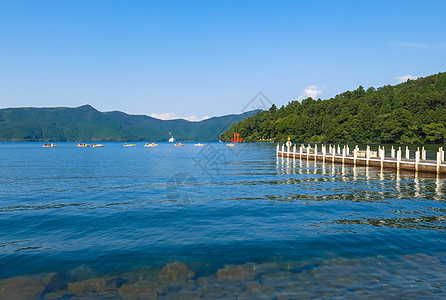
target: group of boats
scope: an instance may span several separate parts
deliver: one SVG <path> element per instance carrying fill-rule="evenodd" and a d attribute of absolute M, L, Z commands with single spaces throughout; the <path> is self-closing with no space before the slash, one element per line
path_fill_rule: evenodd
<path fill-rule="evenodd" d="M 93 144 L 79 143 L 78 142 L 77 147 L 82 148 L 87 148 L 92 147 L 90 148 L 104 147 L 104 145 L 102 144 Z M 48 148 L 52 148 L 57 147 L 55 144 L 51 143 L 46 143 L 41 147 Z M 143 146 L 146 147 L 156 147 L 159 145 L 155 143 L 147 143 Z M 122 146 L 127 147 L 134 147 L 137 145 L 135 144 L 128 144 L 126 143 Z M 179 147 L 184 146 L 184 144 L 178 142 L 174 144 L 174 146 Z M 194 144 L 194 146 L 204 146 L 204 144 L 200 143 L 196 143 L 198 144 Z"/>
<path fill-rule="evenodd" d="M 104 145 L 102 144 L 93 144 L 79 143 L 78 142 L 77 147 L 81 148 L 85 148 L 92 147 L 90 148 L 104 147 Z M 48 148 L 52 148 L 56 147 L 56 145 L 52 143 L 46 143 L 41 147 Z M 143 146 L 146 147 L 157 147 L 158 145 L 159 144 L 153 143 L 147 143 Z M 177 142 L 173 145 L 176 147 L 182 147 L 185 145 L 180 142 Z M 137 145 L 135 144 L 128 144 L 126 143 L 122 146 L 127 147 L 134 147 Z M 205 145 L 201 143 L 197 143 L 193 146 L 200 147 L 204 146 Z M 226 144 L 226 146 L 232 147 L 235 145 L 232 143 L 228 143 L 230 144 Z"/>
<path fill-rule="evenodd" d="M 42 147 L 47 148 L 51 148 L 58 147 L 56 145 L 52 143 L 47 143 L 49 144 L 45 143 Z"/>
<path fill-rule="evenodd" d="M 91 145 L 83 143 L 80 143 L 76 146 L 81 148 L 88 147 L 95 148 L 99 147 L 103 147 L 105 145 L 99 144 L 91 144 Z"/>

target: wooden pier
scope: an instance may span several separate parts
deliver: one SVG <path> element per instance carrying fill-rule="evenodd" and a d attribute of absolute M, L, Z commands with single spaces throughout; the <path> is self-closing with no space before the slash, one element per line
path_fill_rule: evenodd
<path fill-rule="evenodd" d="M 286 158 L 301 159 L 352 165 L 370 166 L 388 169 L 412 171 L 422 173 L 429 173 L 446 175 L 446 169 L 445 154 L 441 146 L 436 154 L 436 160 L 426 160 L 426 150 L 418 148 L 415 152 L 415 158 L 410 158 L 410 152 L 407 146 L 405 149 L 404 156 L 400 146 L 398 149 L 391 148 L 391 156 L 386 158 L 384 147 L 379 146 L 378 151 L 371 151 L 370 146 L 361 151 L 357 145 L 351 152 L 349 146 L 345 145 L 341 148 L 341 146 L 325 145 L 300 145 L 298 149 L 289 141 L 285 144 L 277 144 L 277 156 Z"/>

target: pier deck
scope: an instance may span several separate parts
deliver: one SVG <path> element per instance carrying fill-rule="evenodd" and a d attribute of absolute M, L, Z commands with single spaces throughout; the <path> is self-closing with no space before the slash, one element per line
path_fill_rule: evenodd
<path fill-rule="evenodd" d="M 405 170 L 423 173 L 430 173 L 446 175 L 446 163 L 444 160 L 444 152 L 441 147 L 437 153 L 437 160 L 432 160 L 420 159 L 425 158 L 426 154 L 419 150 L 415 152 L 415 159 L 401 157 L 401 148 L 396 151 L 392 150 L 393 157 L 385 157 L 384 149 L 379 148 L 378 152 L 370 151 L 369 147 L 366 151 L 361 151 L 356 146 L 350 155 L 350 150 L 345 146 L 341 149 L 338 145 L 338 148 L 330 146 L 329 151 L 325 145 L 320 146 L 322 152 L 318 152 L 318 147 L 304 147 L 303 145 L 297 150 L 295 145 L 291 150 L 291 144 L 284 145 L 280 148 L 279 143 L 277 146 L 277 156 L 280 157 L 311 160 L 337 163 L 342 164 L 370 166 L 388 169 Z M 406 147 L 406 157 L 409 157 L 409 153 Z"/>

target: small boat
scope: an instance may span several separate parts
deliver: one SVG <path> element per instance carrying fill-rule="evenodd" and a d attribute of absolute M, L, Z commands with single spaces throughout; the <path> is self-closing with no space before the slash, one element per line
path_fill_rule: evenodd
<path fill-rule="evenodd" d="M 125 143 L 124 146 L 125 147 L 133 147 L 137 145 L 135 144 L 129 144 Z"/>
<path fill-rule="evenodd" d="M 174 146 L 184 146 L 184 144 L 179 143 L 175 143 Z"/>
<path fill-rule="evenodd" d="M 143 146 L 146 147 L 157 147 L 158 145 L 159 144 L 153 143 L 149 144 L 147 143 Z"/>
<path fill-rule="evenodd" d="M 93 148 L 102 147 L 104 147 L 104 145 L 100 144 L 94 144 L 90 146 Z"/>
<path fill-rule="evenodd" d="M 169 138 L 168 142 L 174 142 L 175 140 L 173 136 L 170 137 L 172 138 Z"/>
<path fill-rule="evenodd" d="M 230 143 L 228 144 L 225 145 L 231 147 L 235 146 L 233 143 Z"/>
<path fill-rule="evenodd" d="M 204 144 L 198 143 L 196 144 L 193 145 L 195 146 L 204 146 Z"/>
<path fill-rule="evenodd" d="M 84 143 L 80 143 L 76 146 L 79 147 L 90 147 L 90 145 Z"/>
<path fill-rule="evenodd" d="M 47 144 L 46 143 L 41 147 L 48 148 L 53 148 L 57 146 L 51 143 Z"/>

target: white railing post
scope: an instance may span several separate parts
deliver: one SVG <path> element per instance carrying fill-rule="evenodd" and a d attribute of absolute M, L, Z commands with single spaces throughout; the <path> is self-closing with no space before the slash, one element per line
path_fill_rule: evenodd
<path fill-rule="evenodd" d="M 415 170 L 417 173 L 419 169 L 420 157 L 420 151 L 418 146 L 416 153 L 415 151 Z"/>
<path fill-rule="evenodd" d="M 322 151 L 323 161 L 325 164 L 326 149 L 326 145 L 322 145 Z"/>
<path fill-rule="evenodd" d="M 409 159 L 410 157 L 410 153 L 407 145 L 406 148 L 406 159 Z"/>
<path fill-rule="evenodd" d="M 296 156 L 296 146 L 294 143 L 293 150 L 293 158 L 297 157 Z"/>
<path fill-rule="evenodd" d="M 344 165 L 345 161 L 346 153 L 346 149 L 345 144 L 342 150 L 342 162 Z"/>
<path fill-rule="evenodd" d="M 370 146 L 367 146 L 366 155 L 366 164 L 368 167 L 369 163 L 369 162 L 371 154 L 370 150 Z"/>
<path fill-rule="evenodd" d="M 350 152 L 349 146 L 347 144 L 346 149 L 346 155 L 348 156 Z"/>
<path fill-rule="evenodd" d="M 439 151 L 438 150 L 437 155 L 436 170 L 437 174 L 440 173 L 441 159 L 441 152 Z"/>
<path fill-rule="evenodd" d="M 397 169 L 399 172 L 401 160 L 401 148 L 400 146 L 397 152 Z"/>
<path fill-rule="evenodd" d="M 282 144 L 282 149 L 281 153 L 282 151 L 282 156 L 284 156 L 285 148 L 285 144 Z"/>
<path fill-rule="evenodd" d="M 395 158 L 395 150 L 393 146 L 391 148 L 391 158 Z"/>
<path fill-rule="evenodd" d="M 354 165 L 356 165 L 357 156 L 358 152 L 358 149 L 356 145 L 353 151 Z"/>
<path fill-rule="evenodd" d="M 309 144 L 308 143 L 307 150 L 307 161 L 309 158 L 310 154 L 310 150 L 311 148 Z"/>
<path fill-rule="evenodd" d="M 316 162 L 317 158 L 318 148 L 317 143 L 314 148 L 314 159 Z"/>
<path fill-rule="evenodd" d="M 443 147 L 441 147 L 441 161 L 444 161 L 445 159 L 445 153 L 443 149 Z"/>
<path fill-rule="evenodd" d="M 421 154 L 422 158 L 420 159 L 425 160 L 426 160 L 426 150 L 424 149 L 424 145 L 422 148 L 422 153 Z"/>
<path fill-rule="evenodd" d="M 280 147 L 279 143 L 277 144 L 276 155 L 279 156 L 279 153 Z"/>
<path fill-rule="evenodd" d="M 381 166 L 381 170 L 383 167 L 385 155 L 384 146 L 381 150 L 380 148 L 380 152 Z"/>
<path fill-rule="evenodd" d="M 340 145 L 337 145 L 337 153 L 338 155 L 341 154 Z"/>

